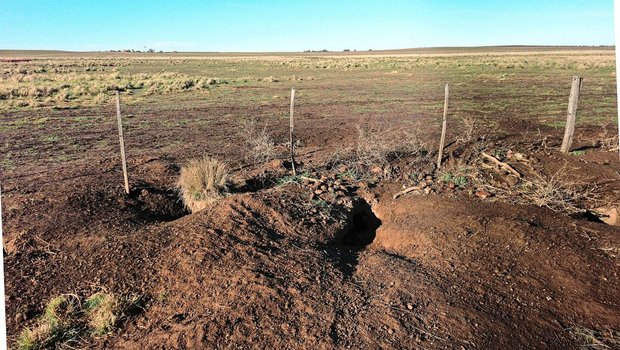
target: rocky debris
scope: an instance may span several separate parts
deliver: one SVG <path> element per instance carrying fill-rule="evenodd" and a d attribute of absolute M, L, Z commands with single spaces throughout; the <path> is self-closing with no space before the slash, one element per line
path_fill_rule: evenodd
<path fill-rule="evenodd" d="M 427 195 L 436 193 L 436 189 L 433 188 L 434 180 L 431 175 L 427 175 L 421 178 L 424 178 L 418 184 L 414 186 L 408 187 L 403 186 L 403 190 L 393 195 L 393 199 L 397 199 L 401 196 L 411 192 L 419 194 L 423 193 Z"/>
<path fill-rule="evenodd" d="M 306 177 L 302 177 L 302 185 L 310 191 L 309 200 L 325 200 L 329 202 L 334 202 L 345 197 L 347 197 L 351 194 L 358 188 L 368 188 L 368 184 L 361 182 L 356 185 L 352 184 L 347 180 L 333 177 L 322 176 L 318 179 Z"/>

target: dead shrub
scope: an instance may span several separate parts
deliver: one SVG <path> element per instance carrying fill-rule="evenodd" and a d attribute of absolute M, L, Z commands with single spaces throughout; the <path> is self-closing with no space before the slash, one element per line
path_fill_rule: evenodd
<path fill-rule="evenodd" d="M 610 125 L 603 125 L 603 129 L 598 137 L 598 142 L 602 148 L 610 151 L 614 151 L 618 149 L 619 144 L 618 139 L 618 134 L 612 125 L 612 130 L 613 131 L 609 132 Z"/>
<path fill-rule="evenodd" d="M 218 199 L 222 198 L 228 192 L 228 168 L 223 162 L 206 155 L 201 158 L 190 160 L 186 165 L 181 168 L 180 175 L 177 183 L 177 187 L 183 202 L 187 209 L 194 212 L 204 209 L 208 205 Z"/>
<path fill-rule="evenodd" d="M 369 171 L 381 178 L 390 179 L 395 175 L 391 166 L 393 161 L 406 157 L 425 156 L 427 152 L 418 140 L 417 135 L 401 129 L 364 128 L 358 126 L 358 133 L 357 146 L 355 151 L 356 155 L 356 169 L 362 173 Z"/>
<path fill-rule="evenodd" d="M 460 126 L 462 137 L 457 140 L 458 141 L 466 143 L 471 141 L 473 139 L 473 135 L 476 124 L 476 121 L 474 117 L 470 116 L 464 116 L 462 117 L 461 118 L 461 126 Z"/>
<path fill-rule="evenodd" d="M 251 118 L 248 120 L 244 120 L 241 125 L 242 137 L 246 146 L 247 158 L 255 164 L 264 164 L 274 159 L 276 155 L 275 143 L 267 131 L 264 125 L 262 129 L 258 127 L 256 118 Z"/>
<path fill-rule="evenodd" d="M 567 172 L 564 166 L 551 176 L 544 176 L 536 173 L 531 179 L 522 178 L 521 183 L 512 190 L 508 190 L 492 188 L 497 192 L 498 196 L 512 202 L 516 202 L 523 205 L 533 204 L 540 207 L 545 207 L 556 212 L 564 212 L 570 214 L 582 213 L 585 209 L 583 204 L 596 200 L 596 187 L 591 185 L 579 184 L 568 180 Z"/>

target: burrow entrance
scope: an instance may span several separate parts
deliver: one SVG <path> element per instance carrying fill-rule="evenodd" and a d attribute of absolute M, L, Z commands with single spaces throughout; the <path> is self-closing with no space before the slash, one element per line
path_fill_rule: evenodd
<path fill-rule="evenodd" d="M 362 199 L 358 199 L 354 204 L 352 209 L 346 214 L 347 218 L 345 226 L 339 232 L 336 236 L 334 242 L 330 245 L 326 251 L 334 265 L 343 273 L 345 279 L 350 279 L 353 275 L 356 269 L 358 262 L 360 253 L 370 244 L 374 241 L 378 229 L 381 225 L 381 221 L 374 213 L 370 205 Z"/>
<path fill-rule="evenodd" d="M 343 229 L 342 236 L 342 244 L 351 248 L 362 249 L 373 242 L 376 236 L 376 231 L 381 225 L 381 221 L 376 216 L 372 210 L 371 206 L 367 202 L 360 200 L 354 207 L 349 218 L 349 224 Z"/>
<path fill-rule="evenodd" d="M 188 210 L 184 206 L 177 193 L 174 189 L 157 187 L 145 182 L 141 182 L 133 188 L 128 196 L 125 197 L 124 203 L 129 210 L 133 212 L 138 221 L 149 222 L 162 222 L 175 220 L 189 214 Z"/>

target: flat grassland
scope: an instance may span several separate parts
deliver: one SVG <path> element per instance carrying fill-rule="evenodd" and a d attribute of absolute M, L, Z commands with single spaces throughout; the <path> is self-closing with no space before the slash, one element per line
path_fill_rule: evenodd
<path fill-rule="evenodd" d="M 40 329 L 46 303 L 60 295 L 72 295 L 81 300 L 102 290 L 139 301 L 138 311 L 122 310 L 106 335 L 95 335 L 80 321 L 64 328 L 72 331 L 46 340 L 48 346 L 68 345 L 102 349 L 251 347 L 276 348 L 578 348 L 582 346 L 613 348 L 620 345 L 620 276 L 620 238 L 616 220 L 620 193 L 617 128 L 616 66 L 613 47 L 495 47 L 424 49 L 335 53 L 93 53 L 0 51 L 0 178 L 2 182 L 7 320 L 10 341 L 26 350 L 24 329 Z M 175 189 L 180 165 L 206 153 L 230 165 L 232 193 L 201 212 L 190 214 L 180 205 Z M 571 154 L 559 154 L 573 75 L 585 78 L 579 101 L 575 140 Z M 123 195 L 114 100 L 114 91 L 120 91 L 132 193 Z M 292 87 L 296 88 L 295 115 L 296 152 L 302 177 L 292 175 L 287 161 L 288 111 Z M 446 83 L 450 84 L 447 146 L 441 170 L 435 167 Z M 481 156 L 482 152 L 518 171 L 518 177 Z M 420 188 L 395 200 L 393 195 L 409 185 Z"/>
<path fill-rule="evenodd" d="M 188 149 L 213 151 L 204 144 L 206 138 L 185 139 L 175 129 L 186 130 L 189 124 L 195 132 L 213 128 L 208 119 L 215 118 L 235 129 L 234 124 L 248 117 L 263 118 L 270 123 L 283 124 L 290 87 L 298 89 L 299 128 L 312 127 L 318 135 L 327 124 L 305 123 L 305 120 L 326 119 L 334 121 L 344 119 L 409 119 L 413 123 L 423 121 L 425 131 L 432 132 L 438 129 L 443 100 L 443 83 L 451 83 L 451 116 L 457 124 L 463 117 L 476 118 L 487 124 L 484 133 L 505 130 L 522 121 L 536 125 L 562 128 L 572 75 L 583 75 L 585 80 L 579 106 L 579 125 L 612 125 L 616 111 L 614 51 L 601 49 L 535 52 L 514 50 L 515 52 L 487 52 L 435 54 L 377 55 L 333 57 L 320 55 L 231 57 L 209 56 L 154 56 L 139 54 L 135 59 L 129 54 L 98 57 L 93 54 L 71 58 L 66 54 L 35 59 L 29 62 L 0 64 L 0 95 L 4 140 L 1 150 L 3 171 L 11 171 L 23 161 L 27 167 L 36 162 L 52 163 L 83 159 L 87 148 L 93 154 L 109 154 L 115 151 L 114 139 L 106 136 L 97 142 L 81 145 L 83 138 L 89 139 L 105 130 L 113 137 L 114 108 L 112 93 L 115 89 L 123 89 L 123 109 L 137 117 L 127 121 L 133 133 L 144 133 L 149 139 L 157 134 L 158 146 L 168 149 L 176 144 L 190 142 Z M 138 153 L 153 151 L 152 144 L 146 148 L 141 145 L 131 150 Z M 219 136 L 234 137 L 234 133 L 225 132 Z M 141 142 L 131 136 L 129 142 Z M 218 145 L 209 137 L 208 144 Z"/>

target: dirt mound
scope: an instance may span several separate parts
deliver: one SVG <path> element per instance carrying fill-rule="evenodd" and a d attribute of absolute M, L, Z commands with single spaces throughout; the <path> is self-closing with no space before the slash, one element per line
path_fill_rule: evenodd
<path fill-rule="evenodd" d="M 576 348 L 584 342 L 573 329 L 620 329 L 620 307 L 614 295 L 618 289 L 617 262 L 604 251 L 605 244 L 618 245 L 620 241 L 608 226 L 553 217 L 545 210 L 524 208 L 507 213 L 508 206 L 435 198 L 380 201 L 373 209 L 379 219 L 375 219 L 369 207 L 359 203 L 347 212 L 344 220 L 331 226 L 309 228 L 296 223 L 295 208 L 301 203 L 294 193 L 285 194 L 289 202 L 281 203 L 282 191 L 267 191 L 257 195 L 238 195 L 202 212 L 185 217 L 170 224 L 170 249 L 163 254 L 153 276 L 152 302 L 145 314 L 108 345 L 112 348 L 138 349 L 231 348 L 253 346 L 271 348 L 459 348 L 515 348 L 537 344 L 546 348 Z M 331 243 L 315 233 L 321 230 L 333 232 Z"/>
<path fill-rule="evenodd" d="M 148 310 L 143 320 L 127 333 L 133 336 L 116 344 L 114 348 L 214 348 L 226 343 L 228 347 L 252 343 L 268 346 L 286 346 L 323 348 L 334 342 L 329 336 L 337 311 L 333 306 L 338 304 L 340 295 L 352 294 L 351 287 L 341 284 L 341 271 L 326 263 L 328 253 L 317 248 L 325 238 L 313 235 L 311 230 L 305 230 L 285 212 L 278 211 L 267 205 L 275 197 L 260 198 L 250 195 L 240 195 L 222 201 L 202 211 L 175 222 L 168 228 L 172 231 L 170 249 L 162 256 L 156 276 L 158 289 L 153 291 L 155 302 Z"/>
<path fill-rule="evenodd" d="M 620 245 L 620 238 L 615 230 L 608 226 L 551 215 L 546 210 L 450 199 L 434 197 L 380 202 L 375 211 L 383 223 L 371 248 L 388 252 L 410 262 L 412 267 L 426 267 L 433 270 L 432 282 L 439 299 L 430 298 L 443 322 L 440 330 L 446 334 L 460 334 L 461 342 L 481 348 L 517 348 L 538 345 L 547 348 L 572 348 L 580 341 L 573 330 L 582 327 L 589 329 L 620 329 L 620 306 L 616 294 L 620 287 L 617 258 L 606 253 L 607 248 Z M 405 276 L 416 270 L 406 269 L 400 272 Z M 465 315 L 456 318 L 452 315 Z"/>

